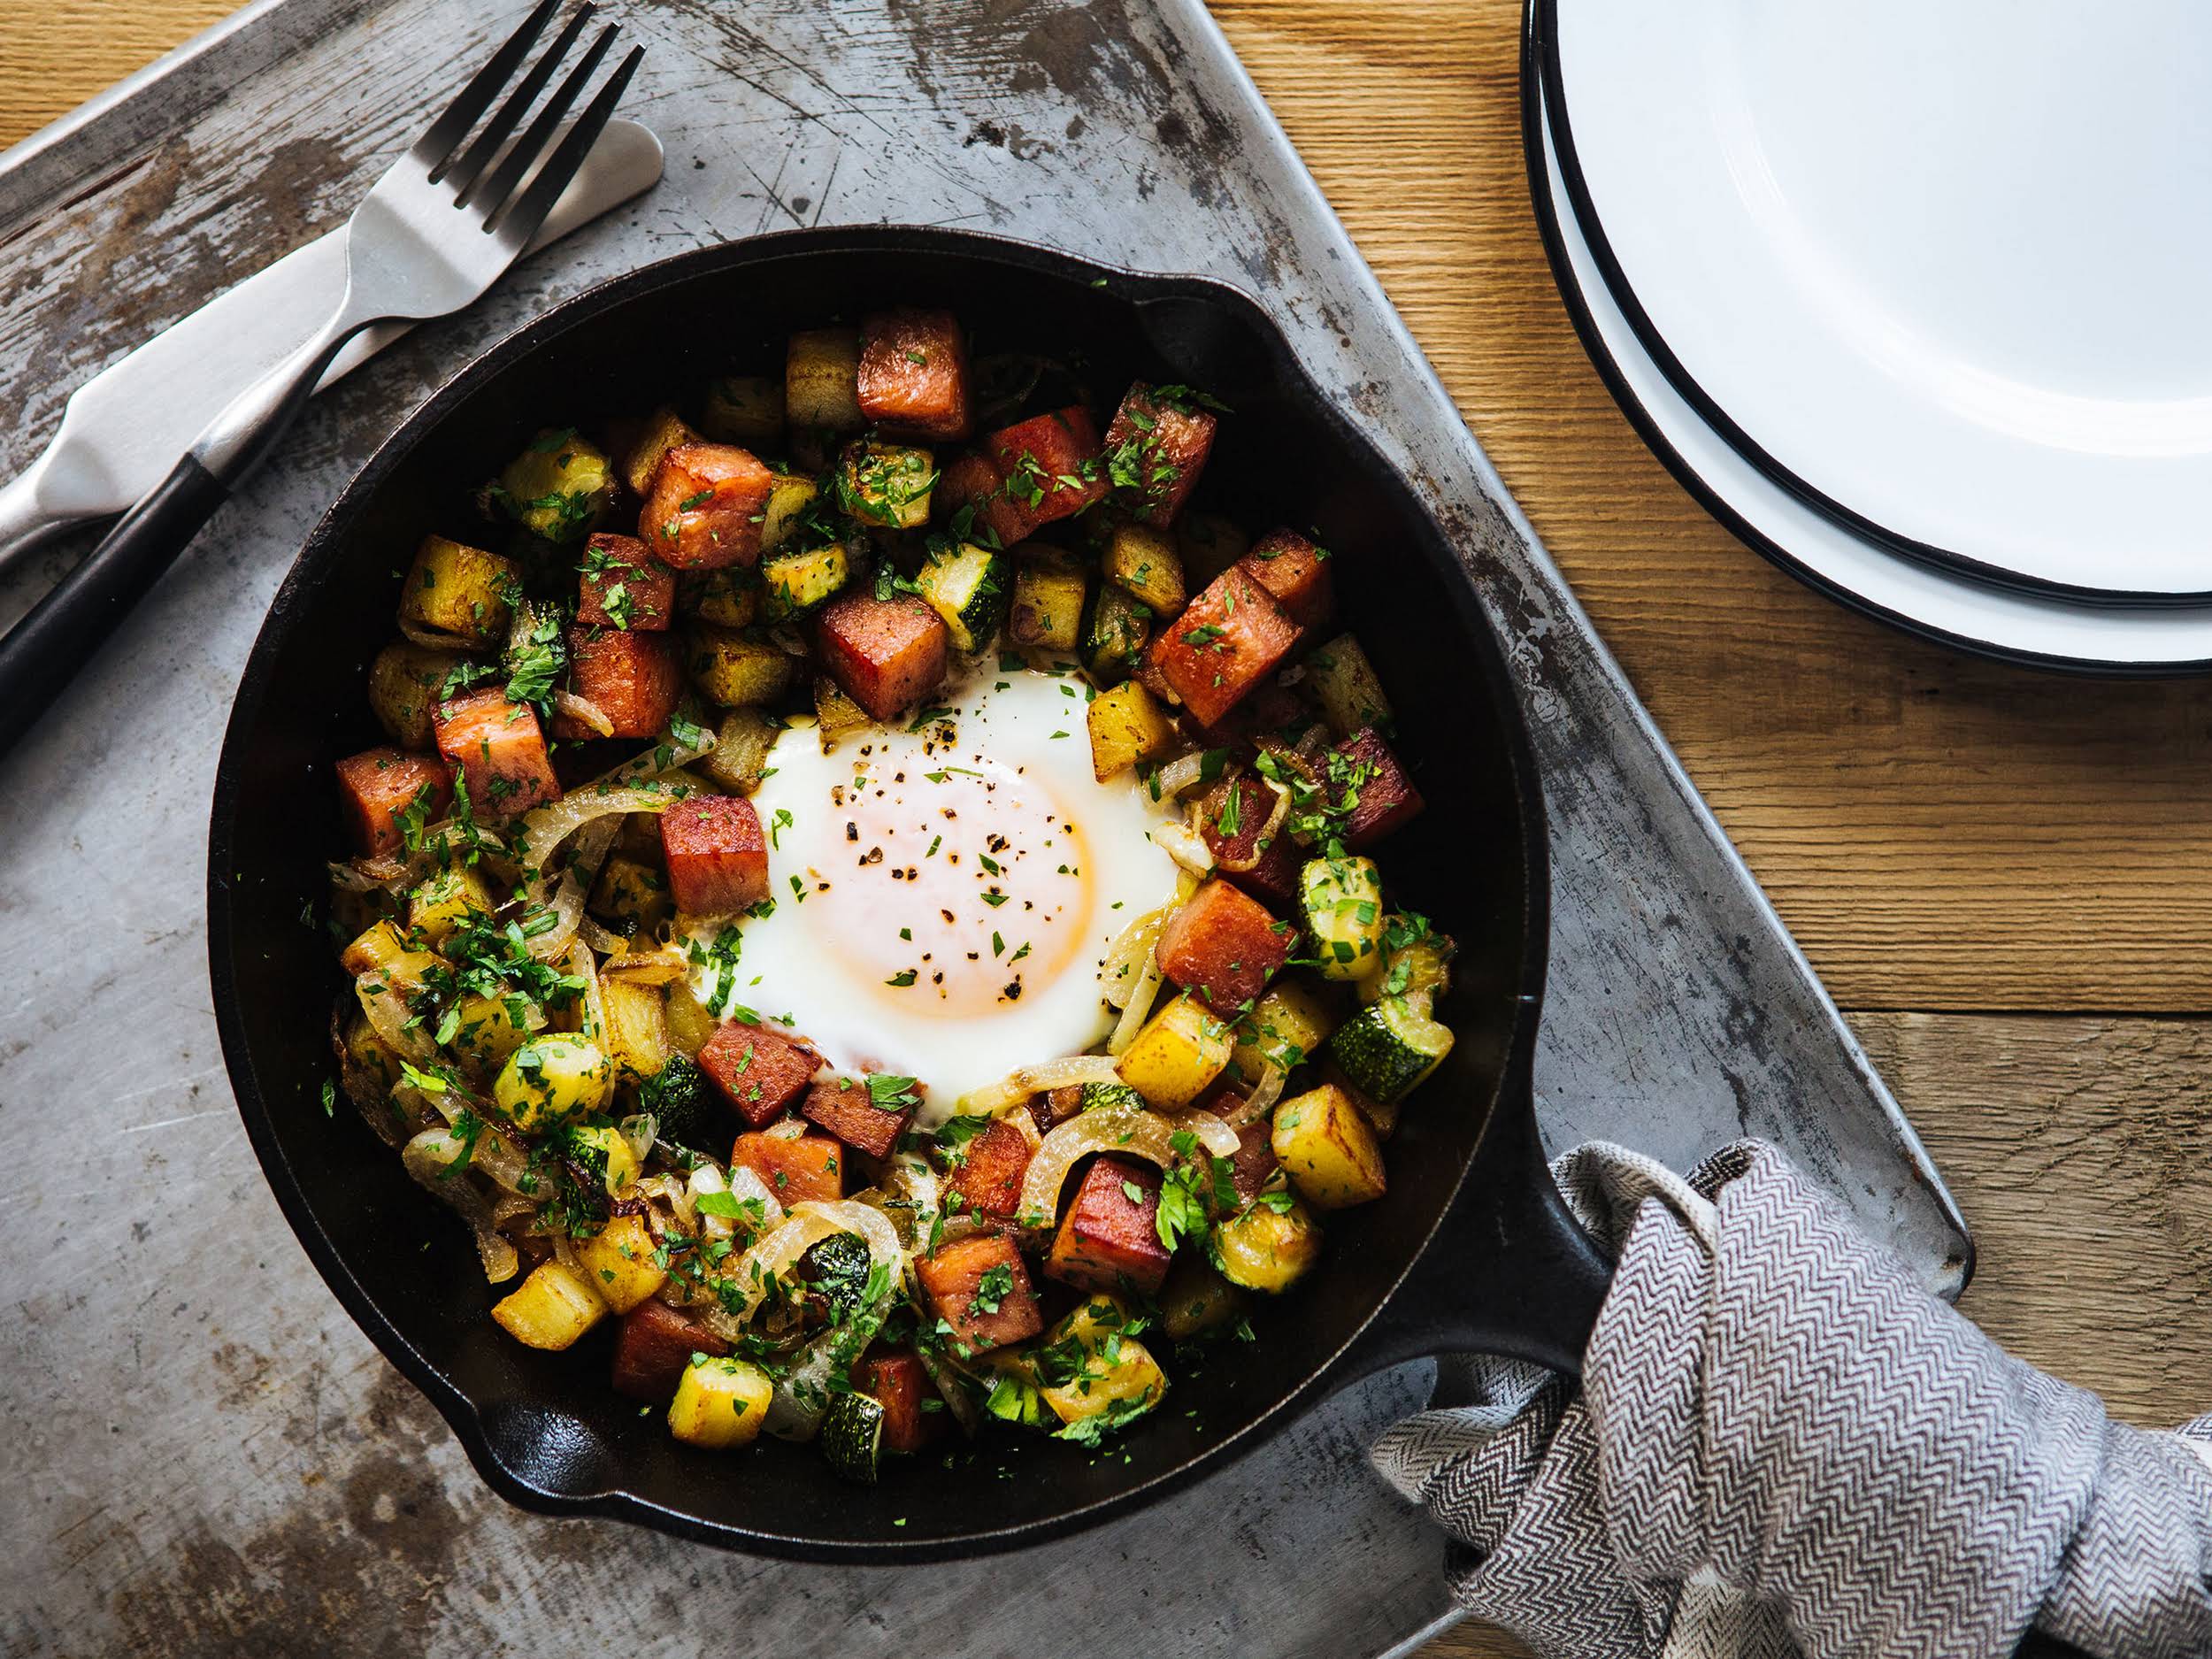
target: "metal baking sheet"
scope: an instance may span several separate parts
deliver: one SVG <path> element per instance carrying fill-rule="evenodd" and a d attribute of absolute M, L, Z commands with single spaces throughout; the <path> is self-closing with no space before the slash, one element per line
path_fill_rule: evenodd
<path fill-rule="evenodd" d="M 206 990 L 201 893 L 206 799 L 230 693 L 264 607 L 307 529 L 383 434 L 442 378 L 544 304 L 667 252 L 796 224 L 907 220 L 986 227 L 1144 270 L 1208 273 L 1247 287 L 1281 313 L 1316 375 L 1406 468 L 1453 531 L 1518 664 L 1548 782 L 1555 885 L 1552 982 L 1538 1068 L 1540 1116 L 1554 1148 L 1602 1135 L 1683 1164 L 1745 1132 L 1779 1141 L 1937 1289 L 1957 1290 L 1970 1256 L 1961 1220 L 1917 1141 L 1660 738 L 1197 0 L 641 0 L 626 10 L 649 53 L 626 108 L 666 142 L 670 172 L 658 189 L 532 261 L 469 315 L 420 329 L 326 396 L 0 775 L 0 913 L 7 932 L 0 1104 L 10 1168 L 0 1236 L 10 1320 L 0 1394 L 17 1481 L 0 1518 L 0 1646 L 19 1654 L 653 1654 L 1049 1653 L 1110 1630 L 1166 1652 L 1384 1653 L 1448 1620 L 1438 1541 L 1367 1472 L 1364 1445 L 1425 1394 L 1425 1366 L 1373 1379 L 1233 1469 L 1150 1513 L 1015 1558 L 937 1568 L 826 1570 L 735 1557 L 608 1523 L 525 1517 L 484 1492 L 432 1412 L 342 1317 L 288 1233 L 250 1155 L 221 1071 Z M 0 467 L 28 461 L 74 385 L 152 330 L 334 224 L 507 21 L 468 0 L 266 0 L 0 164 Z M 56 541 L 0 580 L 0 621 L 12 620 L 87 541 Z"/>

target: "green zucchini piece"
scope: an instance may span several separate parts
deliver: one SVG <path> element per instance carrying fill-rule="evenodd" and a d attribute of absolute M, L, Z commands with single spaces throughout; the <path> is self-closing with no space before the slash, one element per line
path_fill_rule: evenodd
<path fill-rule="evenodd" d="M 1009 562 L 1002 553 L 971 543 L 962 543 L 953 549 L 933 554 L 916 580 L 922 596 L 947 623 L 954 649 L 964 653 L 984 649 L 996 634 L 1011 586 Z"/>
<path fill-rule="evenodd" d="M 531 534 L 558 544 L 577 541 L 596 526 L 611 504 L 619 486 L 609 457 L 570 429 L 547 429 L 541 434 L 502 471 L 493 495 L 508 514 Z"/>
<path fill-rule="evenodd" d="M 802 1276 L 826 1297 L 834 1317 L 849 1318 L 862 1309 L 872 1260 L 867 1242 L 855 1233 L 839 1232 L 823 1238 L 805 1251 L 800 1261 Z"/>
<path fill-rule="evenodd" d="M 1430 1017 L 1425 996 L 1387 996 L 1363 1008 L 1334 1033 L 1323 1050 L 1356 1088 L 1380 1102 L 1390 1104 L 1401 1099 L 1434 1071 L 1453 1045 L 1453 1033 Z"/>
<path fill-rule="evenodd" d="M 928 449 L 869 440 L 847 445 L 841 455 L 836 483 L 843 511 L 862 522 L 893 529 L 917 529 L 926 524 L 938 470 Z"/>
<path fill-rule="evenodd" d="M 859 1484 L 876 1485 L 881 1459 L 885 1414 L 882 1404 L 872 1395 L 856 1392 L 837 1395 L 822 1420 L 818 1439 L 826 1460 L 837 1475 Z"/>
<path fill-rule="evenodd" d="M 671 1053 L 658 1073 L 645 1079 L 639 1087 L 639 1108 L 655 1117 L 658 1137 L 675 1146 L 702 1149 L 714 1148 L 726 1134 L 729 1111 L 694 1060 L 680 1053 Z"/>
<path fill-rule="evenodd" d="M 1148 645 L 1151 632 L 1149 612 L 1144 605 L 1110 583 L 1102 583 L 1093 597 L 1083 624 L 1079 652 L 1082 661 L 1101 689 L 1110 689 L 1125 680 Z"/>
<path fill-rule="evenodd" d="M 1299 899 L 1305 925 L 1314 941 L 1318 973 L 1326 979 L 1344 981 L 1364 979 L 1380 968 L 1384 926 L 1379 874 L 1374 860 L 1362 856 L 1314 858 L 1302 866 Z"/>
<path fill-rule="evenodd" d="M 845 588 L 850 577 L 849 556 L 842 543 L 833 542 L 799 552 L 780 554 L 768 559 L 761 566 L 765 592 L 765 614 L 770 620 L 784 620 L 820 605 Z"/>
<path fill-rule="evenodd" d="M 1119 1109 L 1148 1111 L 1149 1108 L 1144 1097 L 1134 1088 L 1126 1084 L 1092 1082 L 1082 1085 L 1081 1110 Z"/>

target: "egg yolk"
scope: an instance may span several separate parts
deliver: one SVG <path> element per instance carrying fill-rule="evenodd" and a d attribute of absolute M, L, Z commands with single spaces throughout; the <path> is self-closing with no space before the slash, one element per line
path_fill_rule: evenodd
<path fill-rule="evenodd" d="M 830 819 L 842 837 L 843 865 L 831 854 L 808 896 L 809 918 L 822 941 L 870 992 L 904 1010 L 969 1018 L 1020 1002 L 1025 986 L 1048 984 L 1066 968 L 1083 945 L 1093 902 L 1080 833 L 1048 782 L 1020 769 L 970 753 L 960 766 L 927 755 L 878 750 L 831 791 Z"/>

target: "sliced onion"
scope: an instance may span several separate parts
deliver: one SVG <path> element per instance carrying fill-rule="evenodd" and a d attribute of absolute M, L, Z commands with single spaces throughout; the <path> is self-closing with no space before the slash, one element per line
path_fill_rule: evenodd
<path fill-rule="evenodd" d="M 582 980 L 580 1034 L 603 1048 L 607 1041 L 608 1025 L 606 1010 L 594 956 L 580 941 L 572 944 L 565 964 L 567 975 Z"/>
<path fill-rule="evenodd" d="M 941 1207 L 941 1182 L 938 1172 L 924 1159 L 910 1154 L 896 1155 L 882 1187 L 872 1189 L 873 1204 L 885 1212 L 900 1235 L 902 1247 L 910 1253 L 907 1265 L 910 1279 L 912 1272 L 911 1253 L 926 1245 Z M 859 1202 L 872 1202 L 870 1194 L 863 1194 Z"/>
<path fill-rule="evenodd" d="M 1223 1114 L 1223 1121 L 1234 1129 L 1265 1117 L 1279 1102 L 1287 1076 L 1285 1069 L 1271 1061 L 1264 1064 L 1258 1081 L 1252 1092 Z"/>
<path fill-rule="evenodd" d="M 411 621 L 403 615 L 396 620 L 399 632 L 411 642 L 427 649 L 466 656 L 473 654 L 480 649 L 475 641 L 457 634 L 426 627 Z"/>
<path fill-rule="evenodd" d="M 1156 775 L 1156 781 L 1162 795 L 1179 795 L 1203 780 L 1204 751 L 1194 751 L 1163 765 Z"/>
<path fill-rule="evenodd" d="M 1025 1175 L 1018 1215 L 1021 1225 L 1033 1228 L 1050 1227 L 1056 1220 L 1060 1192 L 1074 1164 L 1099 1151 L 1141 1156 L 1168 1170 L 1178 1161 L 1171 1139 L 1179 1131 L 1190 1131 L 1209 1153 L 1224 1158 L 1233 1155 L 1240 1145 L 1235 1132 L 1210 1112 L 1190 1111 L 1171 1120 L 1151 1111 L 1131 1108 L 1102 1108 L 1084 1111 L 1045 1135 Z"/>
<path fill-rule="evenodd" d="M 403 998 L 373 970 L 358 977 L 355 981 L 357 996 L 373 1029 L 388 1048 L 416 1063 L 429 1060 L 434 1056 L 434 1044 L 419 1025 L 410 1024 L 411 1017 Z"/>
<path fill-rule="evenodd" d="M 611 969 L 627 952 L 627 941 L 608 930 L 588 913 L 580 918 L 577 936 L 589 949 L 608 959 L 601 964 L 603 969 Z"/>
<path fill-rule="evenodd" d="M 359 894 L 388 892 L 393 884 L 406 876 L 405 866 L 396 860 L 380 858 L 351 862 L 329 862 L 326 868 L 332 885 L 344 891 Z M 374 867 L 387 864 L 392 867 L 379 873 Z"/>
<path fill-rule="evenodd" d="M 1128 990 L 1128 999 L 1107 1043 L 1109 1056 L 1119 1056 L 1133 1044 L 1150 1012 L 1164 978 L 1154 951 L 1148 949 L 1140 960 L 1134 982 Z"/>
<path fill-rule="evenodd" d="M 424 1130 L 406 1142 L 400 1155 L 409 1176 L 457 1213 L 472 1230 L 488 1281 L 498 1285 L 514 1277 L 520 1264 L 513 1245 L 496 1231 L 492 1204 L 465 1174 L 453 1170 L 469 1148 L 466 1140 L 444 1126 Z"/>
<path fill-rule="evenodd" d="M 726 1188 L 740 1203 L 751 1200 L 760 1203 L 763 1218 L 757 1231 L 763 1236 L 784 1222 L 787 1215 L 783 1204 L 759 1173 L 747 1165 L 732 1164 L 726 1171 Z"/>
<path fill-rule="evenodd" d="M 580 927 L 588 890 L 620 828 L 619 822 L 603 818 L 583 826 L 549 899 L 542 870 L 530 879 L 521 895 L 526 908 L 542 905 L 554 916 L 554 926 L 529 940 L 529 950 L 535 960 L 549 961 L 566 951 Z"/>
<path fill-rule="evenodd" d="M 899 1278 L 902 1258 L 898 1237 L 888 1218 L 879 1210 L 853 1200 L 803 1201 L 792 1206 L 786 1219 L 746 1250 L 726 1276 L 739 1293 L 740 1306 L 727 1316 L 741 1327 L 764 1300 L 764 1286 L 788 1272 L 804 1252 L 820 1240 L 841 1231 L 857 1233 L 870 1248 L 872 1264 L 882 1263 L 895 1281 Z"/>
<path fill-rule="evenodd" d="M 551 705 L 557 714 L 575 721 L 600 737 L 611 737 L 615 732 L 614 722 L 598 705 L 588 699 L 565 690 L 556 690 L 550 698 Z"/>
<path fill-rule="evenodd" d="M 1115 1009 L 1126 1008 L 1135 979 L 1135 965 L 1140 959 L 1150 957 L 1170 908 L 1163 905 L 1135 918 L 1111 941 L 1101 965 L 1100 975 L 1104 1000 Z"/>
<path fill-rule="evenodd" d="M 1037 1094 L 1071 1085 L 1118 1080 L 1113 1061 L 1108 1056 L 1076 1056 L 1020 1068 L 1001 1081 L 964 1096 L 958 1109 L 964 1114 L 998 1116 Z"/>
<path fill-rule="evenodd" d="M 599 965 L 603 976 L 618 978 L 643 985 L 662 985 L 687 976 L 691 965 L 683 954 L 669 946 L 647 951 L 626 950 L 611 956 Z M 593 925 L 587 919 L 582 934 L 588 943 L 592 942 L 590 930 Z M 618 947 L 626 942 L 618 938 L 614 941 Z"/>
<path fill-rule="evenodd" d="M 1203 838 L 1182 823 L 1164 821 L 1154 825 L 1148 833 L 1148 839 L 1164 851 L 1185 871 L 1202 879 L 1211 873 L 1216 860 Z"/>
<path fill-rule="evenodd" d="M 532 886 L 549 885 L 545 875 L 554 850 L 585 825 L 609 816 L 641 812 L 659 813 L 676 803 L 671 791 L 633 785 L 599 783 L 584 785 L 525 815 L 519 823 L 518 854 L 535 872 Z"/>
<path fill-rule="evenodd" d="M 966 1386 L 960 1373 L 926 1348 L 918 1350 L 921 1365 L 965 1437 L 974 1439 L 982 1428 L 982 1412 L 972 1391 Z"/>
<path fill-rule="evenodd" d="M 642 1112 L 619 1118 L 616 1128 L 639 1166 L 642 1168 L 651 1151 L 657 1134 L 657 1120 L 652 1113 Z"/>

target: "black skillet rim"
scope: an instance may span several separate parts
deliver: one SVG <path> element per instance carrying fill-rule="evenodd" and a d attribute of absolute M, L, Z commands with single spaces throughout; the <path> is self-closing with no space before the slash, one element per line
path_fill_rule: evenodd
<path fill-rule="evenodd" d="M 2139 590 L 2093 587 L 2039 579 L 1893 531 L 1815 487 L 1764 449 L 1709 395 L 1671 349 L 1646 311 L 1609 243 L 1579 161 L 1565 98 L 1557 28 L 1558 0 L 1528 0 L 1525 48 L 1532 42 L 1536 71 L 1542 80 L 1568 200 L 1600 271 L 1641 346 L 1695 412 L 1763 475 L 1832 521 L 1889 551 L 1984 584 L 2035 596 L 2108 607 L 2191 607 L 2212 602 L 2212 590 Z M 2071 660 L 2008 654 L 1955 641 L 1936 631 L 1902 622 L 1899 626 L 1994 659 L 2066 668 L 2077 666 Z M 2154 670 L 2132 672 L 2131 677 L 2167 677 L 2177 671 L 2162 664 Z M 1887 613 L 1861 602 L 1853 607 L 1888 621 Z M 1525 50 L 1523 79 L 1526 103 L 1528 55 Z"/>
<path fill-rule="evenodd" d="M 277 592 L 242 672 L 217 768 L 210 827 L 207 895 L 211 986 L 225 1063 L 250 1142 L 288 1222 L 326 1284 L 377 1348 L 429 1399 L 456 1434 L 478 1476 L 511 1503 L 541 1514 L 612 1517 L 718 1548 L 801 1561 L 883 1564 L 966 1559 L 1046 1542 L 1153 1504 L 1243 1455 L 1363 1371 L 1357 1350 L 1464 1207 L 1483 1139 L 1479 1135 L 1458 1184 L 1394 1281 L 1338 1349 L 1259 1417 L 1181 1463 L 1106 1499 L 1044 1519 L 923 1541 L 821 1540 L 734 1526 L 656 1504 L 615 1484 L 588 1495 L 546 1491 L 518 1478 L 491 1448 L 489 1428 L 475 1402 L 403 1337 L 348 1270 L 289 1170 L 255 1074 L 230 964 L 235 945 L 226 898 L 245 733 L 265 702 L 278 637 L 287 635 L 321 571 L 339 556 L 347 526 L 405 454 L 430 437 L 454 407 L 553 335 L 671 285 L 795 255 L 946 251 L 1102 288 L 1126 303 L 1179 294 L 1201 295 L 1244 313 L 1268 347 L 1275 370 L 1308 394 L 1309 408 L 1357 468 L 1412 508 L 1424 557 L 1443 574 L 1463 628 L 1489 643 L 1477 651 L 1482 687 L 1501 710 L 1514 764 L 1527 878 L 1523 956 L 1510 1041 L 1489 1113 L 1513 1109 L 1513 1091 L 1528 1087 L 1548 951 L 1548 847 L 1539 772 L 1499 636 L 1448 535 L 1417 492 L 1314 383 L 1264 305 L 1240 288 L 1204 277 L 1135 273 L 1013 238 L 935 227 L 885 225 L 780 231 L 674 256 L 610 280 L 548 309 L 471 359 L 391 430 L 318 523 Z"/>
<path fill-rule="evenodd" d="M 1520 84 L 1523 150 L 1532 210 L 1555 285 L 1586 354 L 1643 443 L 1692 497 L 1745 546 L 1809 589 L 1855 613 L 1928 643 L 1985 661 L 2087 679 L 2142 680 L 2195 678 L 2212 672 L 2212 659 L 2139 664 L 2008 649 L 1884 607 L 1805 565 L 1788 549 L 1754 526 L 1670 442 L 1627 381 L 1597 326 L 1565 249 L 1542 151 L 1549 90 L 1542 81 L 1545 50 L 1540 12 L 1550 0 L 1525 0 Z M 1589 240 L 1590 222 L 1571 193 L 1569 205 Z M 2021 589 L 2039 598 L 2061 596 L 2047 589 Z M 1554 142 L 1561 142 L 1560 128 L 1553 127 Z"/>

